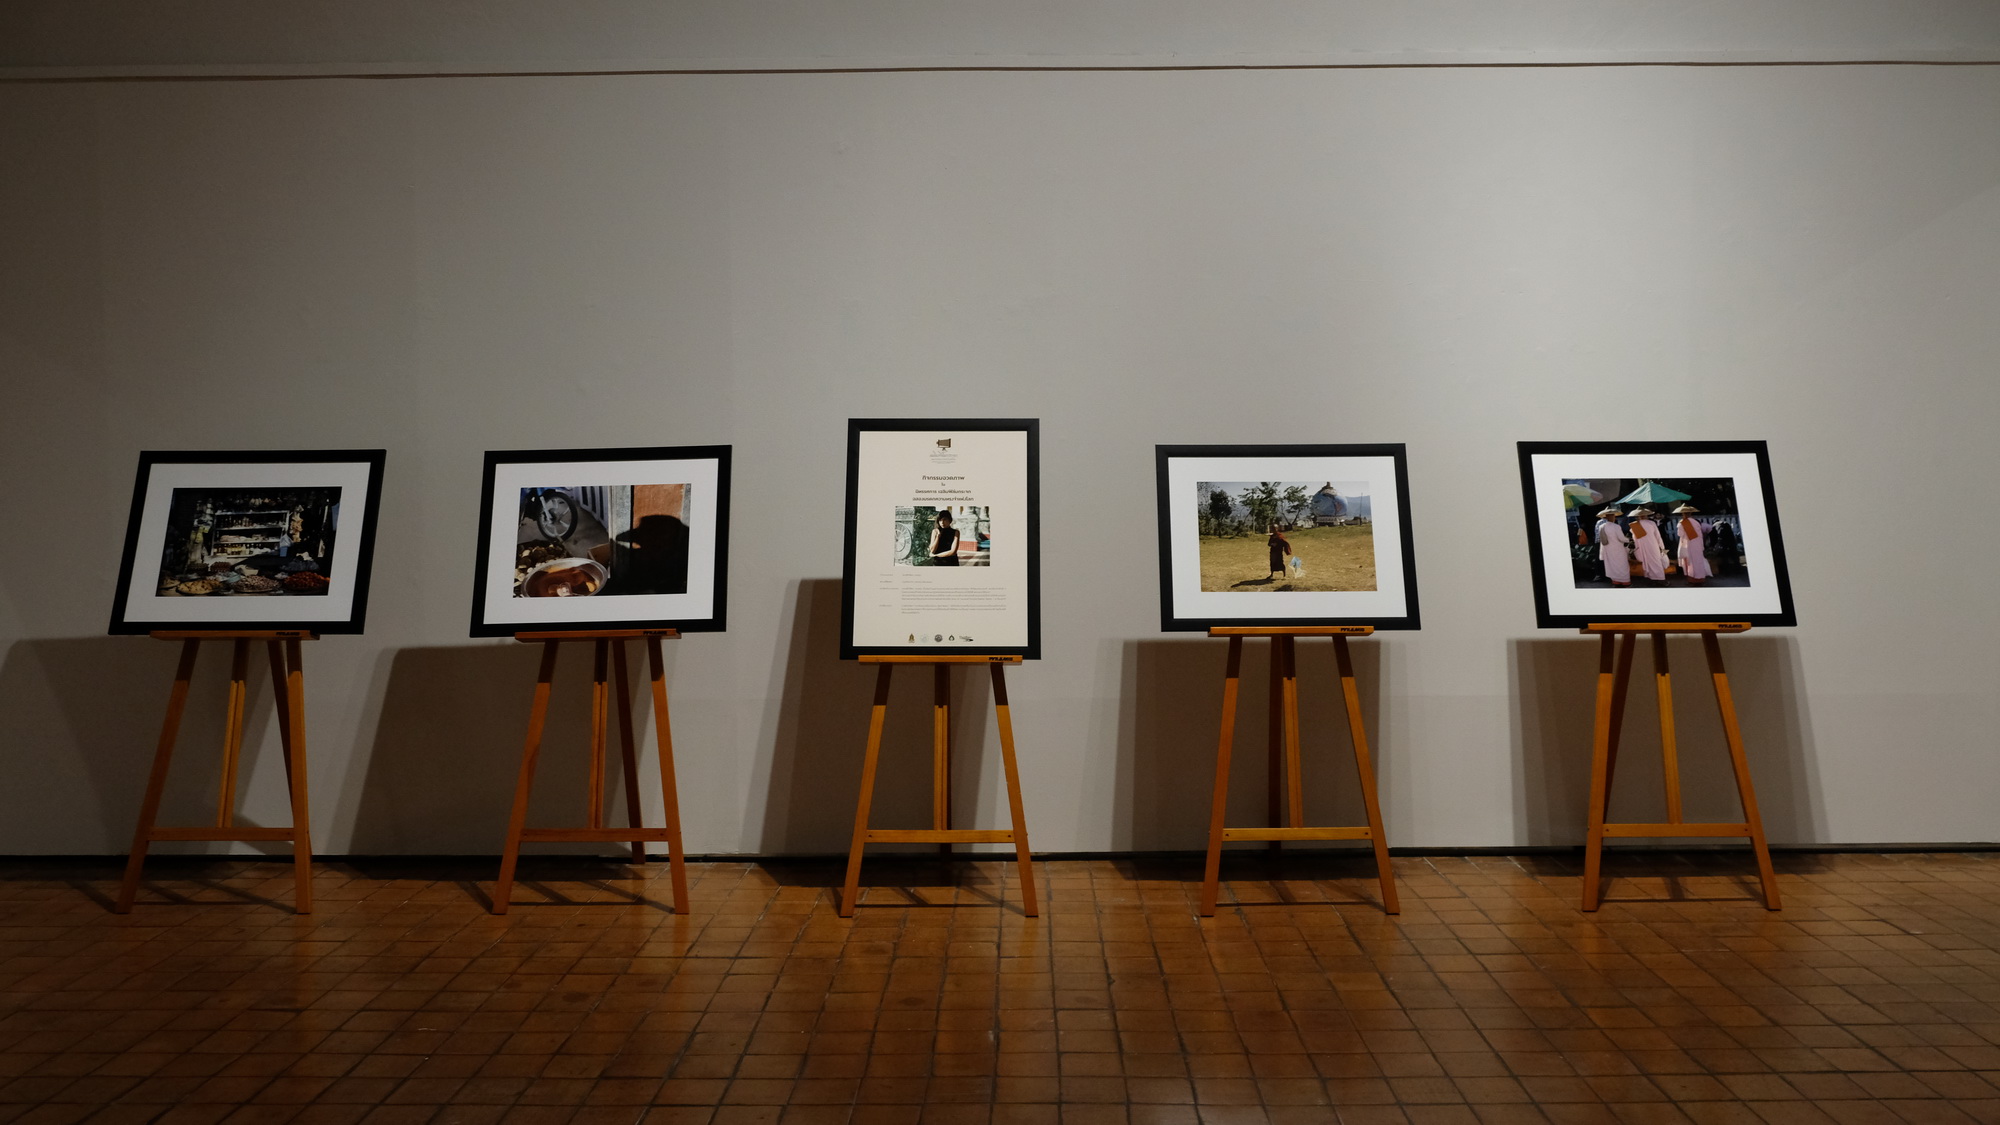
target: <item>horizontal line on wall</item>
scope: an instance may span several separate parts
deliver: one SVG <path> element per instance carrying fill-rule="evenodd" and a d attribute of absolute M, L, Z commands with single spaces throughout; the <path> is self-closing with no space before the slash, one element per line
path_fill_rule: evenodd
<path fill-rule="evenodd" d="M 157 83 L 222 82 L 381 81 L 448 79 L 781 75 L 972 73 L 1113 73 L 1394 70 L 1879 67 L 2000 67 L 2000 59 L 1877 58 L 1810 60 L 1685 60 L 1424 62 L 1145 64 L 969 64 L 900 66 L 611 68 L 597 69 L 345 71 L 210 73 L 77 73 L 95 68 L 34 68 L 41 73 L 0 74 L 0 84 Z"/>

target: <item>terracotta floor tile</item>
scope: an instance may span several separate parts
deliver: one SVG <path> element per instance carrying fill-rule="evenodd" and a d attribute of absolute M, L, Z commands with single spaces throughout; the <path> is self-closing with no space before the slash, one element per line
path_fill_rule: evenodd
<path fill-rule="evenodd" d="M 537 859 L 511 914 L 494 919 L 464 887 L 491 878 L 490 864 L 320 864 L 320 912 L 305 919 L 225 900 L 228 891 L 285 897 L 290 868 L 275 862 L 160 860 L 138 911 L 119 919 L 75 888 L 113 886 L 117 866 L 9 861 L 0 880 L 0 1125 L 280 1125 L 1193 1125 L 1690 1123 L 1694 1125 L 2000 1122 L 2000 858 L 1989 854 L 1781 856 L 1785 911 L 1762 912 L 1739 853 L 1646 851 L 1608 858 L 1610 902 L 1594 916 L 1575 909 L 1580 869 L 1572 856 L 1398 859 L 1404 913 L 1389 918 L 1376 907 L 1372 859 L 1322 854 L 1232 857 L 1216 917 L 1194 917 L 1197 864 L 1169 857 L 1043 862 L 1044 916 L 1022 918 L 1011 864 L 870 861 L 871 899 L 850 921 L 831 910 L 838 864 L 721 862 L 690 865 L 695 909 L 683 918 L 619 900 L 664 901 L 665 864 Z"/>

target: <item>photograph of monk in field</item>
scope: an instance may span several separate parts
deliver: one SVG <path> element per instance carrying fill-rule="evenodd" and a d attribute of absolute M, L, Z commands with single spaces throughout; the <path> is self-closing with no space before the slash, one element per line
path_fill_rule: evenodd
<path fill-rule="evenodd" d="M 1377 589 L 1370 483 L 1363 481 L 1266 481 L 1262 482 L 1201 482 L 1196 485 L 1201 590 L 1206 591 L 1259 592 L 1300 591 L 1372 591 Z"/>

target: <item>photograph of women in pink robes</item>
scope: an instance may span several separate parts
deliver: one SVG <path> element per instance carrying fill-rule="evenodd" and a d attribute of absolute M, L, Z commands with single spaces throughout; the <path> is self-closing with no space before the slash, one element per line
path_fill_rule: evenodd
<path fill-rule="evenodd" d="M 1576 588 L 1746 587 L 1750 585 L 1734 478 L 1616 478 L 1563 480 L 1563 502 L 1572 540 L 1571 561 Z"/>
<path fill-rule="evenodd" d="M 1607 508 L 1599 511 L 1596 538 L 1599 557 L 1603 565 L 1605 576 L 1614 586 L 1623 587 L 1630 585 L 1630 539 L 1618 521 L 1621 514 L 1617 508 Z"/>
<path fill-rule="evenodd" d="M 1674 508 L 1672 514 L 1677 517 L 1679 541 L 1676 556 L 1682 574 L 1690 585 L 1700 585 L 1712 575 L 1705 553 L 1704 532 L 1699 522 L 1693 518 L 1700 511 L 1687 503 Z"/>
<path fill-rule="evenodd" d="M 1655 514 L 1651 509 L 1642 507 L 1632 511 L 1629 526 L 1635 560 L 1639 563 L 1643 576 L 1649 581 L 1657 583 L 1666 581 L 1667 552 L 1658 525 L 1653 518 Z"/>

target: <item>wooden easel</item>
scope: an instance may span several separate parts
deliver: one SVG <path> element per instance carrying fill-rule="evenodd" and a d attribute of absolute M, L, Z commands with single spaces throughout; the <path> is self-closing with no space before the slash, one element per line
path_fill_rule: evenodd
<path fill-rule="evenodd" d="M 301 642 L 318 636 L 306 631 L 155 631 L 152 638 L 182 641 L 179 662 L 125 872 L 114 909 L 119 915 L 131 912 L 151 841 L 290 841 L 293 845 L 296 884 L 295 909 L 298 914 L 311 914 L 311 850 L 308 812 Z M 213 827 L 157 827 L 157 817 L 200 645 L 208 640 L 231 640 L 232 658 L 217 812 Z M 274 701 L 292 810 L 292 826 L 237 827 L 234 809 L 246 703 L 250 643 L 264 640 L 270 664 Z"/>
<path fill-rule="evenodd" d="M 859 662 L 879 665 L 855 820 L 843 892 L 837 908 L 840 917 L 852 917 L 860 896 L 859 880 L 864 846 L 870 842 L 937 843 L 941 853 L 949 853 L 953 843 L 1013 843 L 1018 864 L 1025 916 L 1037 917 L 1037 901 L 1003 668 L 1021 663 L 1019 656 L 933 656 L 862 655 Z M 933 827 L 929 829 L 869 829 L 868 820 L 876 777 L 892 673 L 897 664 L 929 664 L 933 666 Z M 1012 825 L 1011 830 L 954 829 L 950 825 L 950 675 L 953 665 L 978 664 L 989 665 Z"/>
<path fill-rule="evenodd" d="M 1601 859 L 1604 838 L 1654 837 L 1683 838 L 1747 837 L 1752 843 L 1767 909 L 1780 909 L 1779 892 L 1742 742 L 1739 725 L 1719 647 L 1718 634 L 1747 632 L 1748 623 L 1642 623 L 1585 625 L 1580 632 L 1601 636 L 1594 728 L 1589 819 L 1581 909 L 1594 912 L 1601 904 Z M 1667 649 L 1668 633 L 1695 633 L 1701 635 L 1745 820 L 1734 823 L 1686 823 L 1683 816 Z M 1608 807 L 1633 659 L 1640 635 L 1650 633 L 1660 722 L 1667 817 L 1666 822 L 1607 822 Z"/>
<path fill-rule="evenodd" d="M 543 645 L 517 786 L 491 909 L 496 916 L 508 912 L 522 842 L 631 842 L 633 862 L 645 862 L 647 841 L 665 841 L 668 846 L 674 912 L 688 912 L 688 896 L 661 640 L 679 637 L 677 630 L 636 630 L 525 632 L 514 635 L 518 641 Z M 591 641 L 594 649 L 587 828 L 528 828 L 525 823 L 559 648 L 564 642 Z M 642 827 L 626 643 L 636 637 L 646 640 L 666 826 L 659 828 Z M 605 764 L 609 702 L 616 697 L 628 827 L 614 828 L 604 825 Z"/>
<path fill-rule="evenodd" d="M 1285 841 L 1366 839 L 1372 841 L 1385 914 L 1400 912 L 1347 637 L 1373 634 L 1369 626 L 1249 627 L 1214 627 L 1208 635 L 1229 638 L 1220 734 L 1199 915 L 1212 918 L 1217 907 L 1222 846 L 1225 841 L 1268 841 L 1274 852 Z M 1309 827 L 1304 825 L 1295 646 L 1296 637 L 1330 636 L 1334 645 L 1348 723 L 1368 825 L 1354 827 Z M 1271 638 L 1270 714 L 1268 752 L 1268 808 L 1271 828 L 1227 828 L 1225 821 L 1243 642 L 1245 637 Z M 1281 777 L 1284 809 L 1281 828 Z"/>

